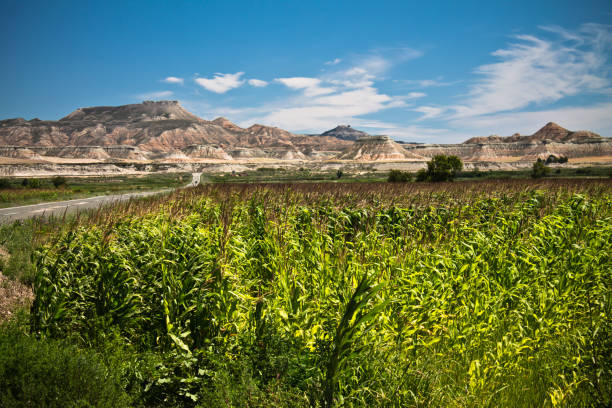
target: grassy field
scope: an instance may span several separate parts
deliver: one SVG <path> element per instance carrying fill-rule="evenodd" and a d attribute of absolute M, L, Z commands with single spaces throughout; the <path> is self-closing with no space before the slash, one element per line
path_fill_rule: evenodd
<path fill-rule="evenodd" d="M 75 177 L 68 177 L 57 180 L 58 186 L 53 185 L 54 178 L 5 178 L 0 180 L 0 208 L 39 203 L 49 201 L 56 201 L 74 199 L 100 195 L 116 194 L 131 191 L 149 191 L 170 188 L 182 187 L 191 181 L 191 173 L 157 173 L 152 175 L 136 176 Z"/>
<path fill-rule="evenodd" d="M 317 406 L 512 407 L 609 406 L 612 401 L 612 297 L 612 180 L 515 179 L 437 183 L 361 183 L 211 184 L 163 196 L 125 203 L 71 222 L 38 219 L 0 228 L 0 242 L 21 266 L 5 267 L 12 278 L 31 283 L 36 297 L 30 312 L 0 330 L 0 406 L 19 406 L 26 398 L 38 405 L 67 406 L 79 399 L 98 406 Z M 14 353 L 1 354 L 8 346 Z"/>
<path fill-rule="evenodd" d="M 215 174 L 204 175 L 203 180 L 215 183 L 271 183 L 304 182 L 381 182 L 387 180 L 388 172 L 364 171 L 357 172 L 345 169 L 339 171 L 317 171 L 305 169 L 297 170 L 278 168 L 269 168 L 263 167 L 256 170 L 251 170 L 237 173 Z M 457 180 L 480 180 L 503 179 L 531 179 L 531 169 L 523 170 L 490 170 L 462 171 L 457 174 Z M 612 178 L 612 167 L 599 166 L 599 167 L 566 168 L 562 167 L 552 168 L 546 178 Z M 415 179 L 416 171 L 411 177 Z"/>

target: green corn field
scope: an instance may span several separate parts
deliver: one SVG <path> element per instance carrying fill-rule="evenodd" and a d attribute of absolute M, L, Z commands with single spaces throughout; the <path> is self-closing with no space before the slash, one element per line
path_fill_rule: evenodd
<path fill-rule="evenodd" d="M 31 331 L 41 338 L 63 339 L 104 355 L 109 365 L 119 366 L 123 388 L 134 396 L 133 406 L 207 406 L 574 407 L 609 406 L 612 402 L 612 184 L 608 181 L 518 181 L 444 184 L 367 184 L 222 185 L 202 186 L 148 201 L 119 204 L 62 230 L 36 252 Z"/>

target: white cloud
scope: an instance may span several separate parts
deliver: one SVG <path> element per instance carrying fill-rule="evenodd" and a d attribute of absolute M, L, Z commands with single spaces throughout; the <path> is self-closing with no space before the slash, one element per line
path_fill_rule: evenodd
<path fill-rule="evenodd" d="M 268 85 L 268 82 L 258 79 L 249 79 L 248 82 L 248 84 L 254 87 L 264 87 Z"/>
<path fill-rule="evenodd" d="M 441 76 L 435 79 L 411 80 L 402 80 L 400 79 L 392 81 L 395 82 L 402 83 L 408 85 L 415 85 L 419 87 L 425 88 L 430 87 L 438 87 L 449 86 L 455 84 L 456 82 L 443 81 Z"/>
<path fill-rule="evenodd" d="M 547 123 L 552 121 L 570 130 L 591 130 L 608 137 L 612 135 L 612 101 L 588 106 L 571 106 L 560 108 L 526 112 L 503 113 L 469 118 L 458 118 L 449 123 L 455 127 L 463 129 L 472 135 L 488 135 L 494 133 L 505 135 L 510 135 L 516 132 L 523 134 L 532 134 Z"/>
<path fill-rule="evenodd" d="M 157 99 L 165 98 L 169 97 L 173 95 L 173 91 L 153 91 L 155 92 L 150 92 L 138 95 L 137 96 L 138 99 L 146 100 Z"/>
<path fill-rule="evenodd" d="M 274 80 L 292 89 L 303 89 L 312 87 L 317 86 L 321 83 L 321 80 L 316 78 L 300 77 L 292 77 L 288 78 L 277 78 Z"/>
<path fill-rule="evenodd" d="M 325 65 L 329 65 L 331 66 L 339 64 L 342 60 L 343 59 L 338 58 L 336 58 L 333 60 L 325 62 Z"/>
<path fill-rule="evenodd" d="M 185 79 L 172 76 L 171 76 L 164 78 L 163 82 L 174 84 L 181 84 L 181 86 L 184 82 L 184 80 Z"/>
<path fill-rule="evenodd" d="M 420 92 L 411 92 L 406 95 L 406 97 L 409 99 L 414 99 L 418 98 L 425 97 L 427 94 Z"/>
<path fill-rule="evenodd" d="M 385 78 L 384 76 L 391 67 L 408 59 L 417 57 L 421 54 L 410 49 L 393 49 L 389 57 L 383 57 L 380 53 L 358 57 L 354 64 L 343 69 L 326 72 L 318 77 L 286 77 L 276 78 L 275 82 L 279 83 L 296 92 L 294 96 L 266 105 L 260 106 L 257 112 L 245 110 L 240 122 L 246 125 L 253 122 L 264 123 L 295 131 L 321 131 L 335 126 L 340 123 L 348 123 L 358 125 L 365 123 L 371 124 L 372 120 L 362 118 L 362 116 L 394 108 L 407 107 L 406 100 L 424 97 L 425 93 L 413 92 L 399 96 L 393 96 L 380 92 L 374 83 Z M 390 129 L 397 125 L 390 125 Z"/>
<path fill-rule="evenodd" d="M 430 106 L 422 106 L 414 109 L 413 110 L 415 111 L 424 114 L 417 120 L 419 121 L 427 119 L 435 118 L 441 115 L 445 110 L 445 108 L 434 107 Z"/>
<path fill-rule="evenodd" d="M 195 81 L 201 86 L 207 90 L 215 93 L 222 94 L 232 89 L 238 88 L 246 82 L 240 78 L 245 72 L 238 72 L 233 74 L 229 74 L 216 73 L 213 78 L 196 78 Z"/>
<path fill-rule="evenodd" d="M 556 27 L 547 27 L 547 31 L 557 34 L 557 38 L 550 40 L 543 39 L 530 35 L 520 35 L 515 37 L 517 41 L 505 48 L 492 53 L 500 62 L 479 66 L 475 72 L 481 77 L 472 87 L 461 105 L 453 107 L 456 112 L 455 117 L 463 117 L 483 115 L 526 108 L 531 105 L 554 102 L 566 97 L 587 92 L 595 92 L 608 86 L 609 82 L 606 76 L 606 58 L 604 49 L 612 43 L 612 34 L 609 26 L 589 24 L 574 32 Z"/>
<path fill-rule="evenodd" d="M 324 87 L 320 86 L 322 82 L 319 78 L 299 77 L 291 77 L 289 78 L 276 78 L 275 81 L 281 83 L 291 89 L 298 90 L 302 90 L 306 96 L 315 96 L 333 93 L 336 89 L 329 87 Z"/>

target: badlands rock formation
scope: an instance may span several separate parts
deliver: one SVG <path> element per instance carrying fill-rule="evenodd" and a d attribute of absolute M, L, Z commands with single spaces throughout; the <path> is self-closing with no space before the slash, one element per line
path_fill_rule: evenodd
<path fill-rule="evenodd" d="M 340 125 L 335 128 L 327 131 L 321 134 L 321 136 L 329 136 L 344 140 L 355 141 L 363 137 L 369 136 L 368 134 L 362 131 L 357 130 L 353 128 L 349 125 Z"/>
<path fill-rule="evenodd" d="M 406 150 L 399 144 L 393 141 L 387 136 L 382 135 L 380 136 L 363 136 L 356 140 L 353 145 L 336 158 L 344 160 L 368 161 L 391 160 L 411 160 L 422 161 L 426 159 Z"/>
<path fill-rule="evenodd" d="M 570 159 L 576 159 L 585 158 L 591 161 L 602 161 L 606 162 L 612 160 L 612 140 L 589 131 L 569 131 L 556 124 L 551 122 L 533 134 L 524 136 L 517 134 L 507 137 L 502 137 L 495 135 L 487 137 L 477 137 L 469 139 L 461 144 L 428 144 L 404 145 L 405 149 L 421 157 L 430 158 L 437 154 L 450 154 L 459 156 L 466 162 L 533 162 L 539 158 L 546 159 L 551 155 L 559 157 L 564 156 Z"/>
<path fill-rule="evenodd" d="M 322 137 L 295 135 L 282 129 L 257 124 L 245 129 L 238 126 L 223 117 L 208 122 L 188 112 L 176 101 L 149 102 L 115 107 L 107 106 L 78 109 L 58 121 L 25 120 L 20 118 L 0 121 L 0 157 L 39 159 L 51 156 L 97 159 L 154 160 L 182 160 L 199 159 L 232 160 L 234 150 L 239 157 L 260 157 L 296 159 L 308 159 L 304 152 L 307 148 L 313 154 L 322 150 L 331 149 L 326 156 L 333 156 L 352 143 L 333 137 Z"/>
<path fill-rule="evenodd" d="M 319 135 L 298 135 L 279 128 L 256 124 L 244 129 L 223 117 L 210 121 L 204 120 L 187 111 L 177 101 L 159 101 L 113 107 L 105 106 L 78 109 L 58 121 L 11 119 L 0 121 L 0 164 L 8 168 L 0 169 L 0 174 L 15 174 L 15 165 L 36 167 L 50 174 L 54 171 L 53 165 L 84 164 L 116 165 L 118 172 L 137 164 L 136 169 L 160 168 L 164 163 L 185 170 L 193 164 L 217 163 L 222 167 L 274 162 L 284 166 L 315 167 L 360 165 L 365 162 L 376 163 L 381 170 L 401 162 L 404 168 L 417 169 L 436 154 L 450 154 L 459 156 L 467 163 L 476 163 L 482 168 L 504 165 L 504 169 L 529 166 L 534 160 L 552 155 L 565 156 L 571 161 L 594 162 L 612 162 L 612 140 L 588 131 L 570 131 L 551 122 L 532 135 L 495 136 L 472 138 L 461 144 L 399 144 L 384 136 L 370 136 L 364 132 L 342 125 Z"/>

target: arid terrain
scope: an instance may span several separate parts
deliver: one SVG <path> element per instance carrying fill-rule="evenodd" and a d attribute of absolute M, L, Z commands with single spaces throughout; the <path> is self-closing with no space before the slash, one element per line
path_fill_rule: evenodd
<path fill-rule="evenodd" d="M 222 117 L 209 121 L 200 118 L 184 109 L 177 101 L 146 102 L 140 104 L 79 108 L 58 121 L 26 120 L 21 118 L 0 120 L 0 175 L 26 176 L 49 175 L 137 174 L 157 171 L 176 172 L 208 171 L 215 172 L 240 171 L 264 167 L 304 168 L 324 171 L 338 169 L 385 171 L 392 168 L 414 171 L 424 167 L 426 162 L 436 154 L 450 154 L 459 156 L 468 168 L 513 170 L 528 167 L 538 158 L 545 159 L 551 156 L 568 158 L 569 166 L 584 164 L 604 164 L 612 161 L 612 140 L 589 131 L 570 131 L 554 123 L 549 123 L 532 135 L 474 137 L 460 144 L 429 144 L 397 142 L 384 135 L 376 136 L 342 125 L 321 134 L 295 134 L 279 128 L 256 124 L 244 129 Z"/>

